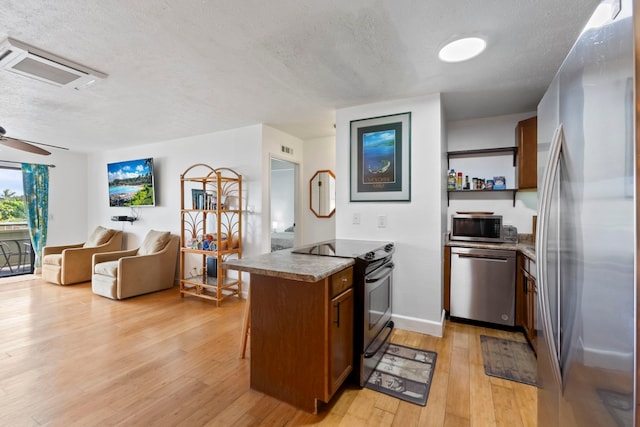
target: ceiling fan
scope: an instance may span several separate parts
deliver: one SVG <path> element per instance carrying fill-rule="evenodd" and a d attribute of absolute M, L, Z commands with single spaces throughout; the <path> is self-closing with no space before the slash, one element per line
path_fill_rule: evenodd
<path fill-rule="evenodd" d="M 68 150 L 68 148 L 25 140 L 23 140 L 5 136 L 6 130 L 0 125 L 0 144 L 3 145 L 20 150 L 36 154 L 43 155 L 50 155 L 50 152 L 37 146 L 39 145 L 61 149 Z"/>

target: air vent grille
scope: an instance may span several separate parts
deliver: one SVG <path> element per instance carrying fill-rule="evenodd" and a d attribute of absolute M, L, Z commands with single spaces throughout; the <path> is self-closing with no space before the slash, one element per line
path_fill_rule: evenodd
<path fill-rule="evenodd" d="M 60 87 L 68 87 L 80 89 L 108 76 L 104 73 L 94 70 L 44 51 L 11 38 L 7 38 L 0 43 L 0 68 L 17 74 Z"/>
<path fill-rule="evenodd" d="M 43 79 L 52 81 L 62 86 L 72 82 L 80 78 L 82 76 L 49 65 L 43 62 L 28 57 L 13 65 L 12 69 L 20 71 L 25 74 L 33 75 Z"/>

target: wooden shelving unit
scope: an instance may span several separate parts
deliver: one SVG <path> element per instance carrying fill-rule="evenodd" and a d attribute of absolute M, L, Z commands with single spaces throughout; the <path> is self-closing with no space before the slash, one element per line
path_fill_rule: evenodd
<path fill-rule="evenodd" d="M 235 296 L 241 297 L 242 287 L 242 273 L 233 271 L 238 277 L 228 277 L 226 269 L 221 268 L 222 262 L 231 257 L 242 258 L 242 176 L 228 168 L 215 169 L 205 164 L 196 164 L 189 167 L 181 176 L 181 238 L 180 261 L 180 289 L 181 297 L 188 295 L 215 301 L 217 307 L 226 297 Z"/>

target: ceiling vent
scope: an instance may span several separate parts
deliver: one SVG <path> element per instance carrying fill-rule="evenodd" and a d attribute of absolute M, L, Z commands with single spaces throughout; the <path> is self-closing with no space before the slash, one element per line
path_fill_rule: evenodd
<path fill-rule="evenodd" d="M 60 87 L 65 87 L 77 89 L 81 89 L 93 84 L 98 80 L 106 78 L 106 74 L 81 65 L 57 56 L 9 37 L 0 43 L 0 68 L 17 74 Z"/>

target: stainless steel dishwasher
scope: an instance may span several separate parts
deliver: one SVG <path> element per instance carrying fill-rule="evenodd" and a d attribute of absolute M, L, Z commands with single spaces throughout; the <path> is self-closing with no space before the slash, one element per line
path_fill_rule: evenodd
<path fill-rule="evenodd" d="M 516 252 L 512 250 L 478 249 L 473 248 L 451 247 L 450 307 L 450 316 L 455 317 L 510 326 L 515 326 L 515 292 Z"/>

